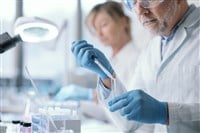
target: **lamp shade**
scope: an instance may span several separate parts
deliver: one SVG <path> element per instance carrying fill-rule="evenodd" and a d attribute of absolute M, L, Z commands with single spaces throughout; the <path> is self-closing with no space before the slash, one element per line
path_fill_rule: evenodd
<path fill-rule="evenodd" d="M 15 21 L 14 34 L 16 35 L 20 35 L 23 41 L 26 42 L 33 43 L 37 43 L 47 41 L 54 39 L 58 36 L 58 27 L 52 22 L 46 19 L 37 17 L 20 17 Z"/>

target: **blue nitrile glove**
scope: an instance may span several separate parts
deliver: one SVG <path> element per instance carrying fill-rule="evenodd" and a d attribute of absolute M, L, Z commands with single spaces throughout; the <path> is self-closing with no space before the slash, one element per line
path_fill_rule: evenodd
<path fill-rule="evenodd" d="M 97 59 L 112 75 L 114 71 L 111 66 L 109 62 L 103 53 L 86 42 L 87 41 L 82 40 L 80 41 L 74 41 L 72 44 L 72 51 L 75 56 L 77 61 L 79 65 L 95 72 L 103 79 L 109 78 L 108 77 L 102 70 L 94 61 L 94 59 Z"/>
<path fill-rule="evenodd" d="M 133 90 L 116 97 L 108 103 L 110 111 L 113 112 L 119 110 L 121 115 L 126 117 L 129 120 L 133 120 L 145 123 L 157 123 L 166 124 L 168 118 L 166 117 L 168 116 L 167 112 L 167 103 L 165 102 L 161 102 L 155 99 L 147 94 L 141 90 Z"/>
<path fill-rule="evenodd" d="M 72 100 L 92 100 L 93 98 L 93 90 L 90 88 L 86 88 L 76 85 L 68 85 L 70 86 L 66 86 L 60 89 L 60 90 L 53 99 L 53 100 L 57 101 Z"/>

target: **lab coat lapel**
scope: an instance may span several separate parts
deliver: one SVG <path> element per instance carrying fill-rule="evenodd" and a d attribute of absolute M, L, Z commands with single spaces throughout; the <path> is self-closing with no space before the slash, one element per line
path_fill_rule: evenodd
<path fill-rule="evenodd" d="M 169 45 L 170 45 L 167 51 L 166 52 L 165 59 L 164 57 L 162 61 L 159 69 L 156 76 L 158 79 L 158 77 L 160 74 L 168 64 L 173 58 L 176 54 L 181 48 L 184 44 L 185 41 L 183 41 L 189 37 L 191 36 L 189 35 L 188 34 L 187 30 L 190 30 L 191 27 L 199 23 L 198 22 L 200 19 L 199 17 L 200 9 L 199 7 L 195 9 L 188 18 L 186 18 L 185 22 L 181 25 L 180 26 L 176 33 L 174 37 L 175 39 L 172 40 Z"/>
<path fill-rule="evenodd" d="M 157 76 L 158 77 L 159 75 L 164 69 L 173 58 L 180 49 L 181 49 L 182 45 L 184 45 L 184 40 L 186 39 L 187 35 L 187 33 L 185 29 L 183 28 L 179 30 L 178 30 L 175 37 L 177 39 L 172 40 L 171 44 L 167 44 L 169 45 L 170 45 L 170 46 L 167 51 L 165 57 L 162 61 L 160 67 L 158 71 Z"/>

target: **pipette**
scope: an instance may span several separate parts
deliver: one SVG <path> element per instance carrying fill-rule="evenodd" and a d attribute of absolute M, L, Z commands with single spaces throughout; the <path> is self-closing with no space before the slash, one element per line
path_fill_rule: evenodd
<path fill-rule="evenodd" d="M 110 97 L 114 98 L 116 94 L 115 95 L 116 91 L 115 93 L 116 87 L 116 77 L 111 74 L 96 58 L 95 57 L 94 61 L 102 70 L 111 80 L 111 84 L 112 84 L 111 90 L 114 92 L 110 94 L 113 95 Z"/>
<path fill-rule="evenodd" d="M 95 57 L 94 61 L 102 70 L 109 78 L 114 79 L 116 78 L 102 65 Z"/>

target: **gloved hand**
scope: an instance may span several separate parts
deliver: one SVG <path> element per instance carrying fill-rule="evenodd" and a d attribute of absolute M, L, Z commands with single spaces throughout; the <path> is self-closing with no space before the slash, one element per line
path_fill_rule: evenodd
<path fill-rule="evenodd" d="M 113 112 L 119 110 L 121 115 L 126 117 L 129 120 L 133 120 L 145 123 L 157 123 L 166 124 L 167 120 L 168 120 L 167 115 L 168 117 L 167 110 L 167 103 L 158 101 L 141 90 L 133 90 L 116 97 L 108 103 L 110 111 Z"/>
<path fill-rule="evenodd" d="M 60 90 L 53 99 L 54 100 L 58 101 L 71 100 L 92 100 L 93 98 L 93 90 L 90 88 L 86 88 L 76 85 L 68 85 L 70 86 L 66 86 L 60 89 Z"/>
<path fill-rule="evenodd" d="M 80 41 L 76 41 L 72 43 L 72 51 L 75 56 L 77 61 L 79 65 L 95 72 L 98 74 L 99 74 L 100 78 L 105 79 L 109 77 L 102 71 L 102 70 L 94 61 L 94 59 L 97 59 L 112 75 L 114 71 L 111 66 L 109 62 L 103 53 L 86 42 L 87 41 L 82 40 Z"/>

